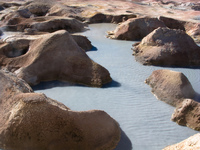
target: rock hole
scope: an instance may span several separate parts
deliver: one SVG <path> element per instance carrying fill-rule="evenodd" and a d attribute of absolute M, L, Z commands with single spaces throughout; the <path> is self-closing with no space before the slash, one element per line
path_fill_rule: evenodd
<path fill-rule="evenodd" d="M 28 40 L 17 40 L 19 41 L 15 41 L 11 43 L 9 43 L 9 45 L 4 49 L 4 53 L 8 58 L 12 58 L 17 57 L 24 55 L 28 52 L 29 48 L 29 44 L 31 42 Z"/>

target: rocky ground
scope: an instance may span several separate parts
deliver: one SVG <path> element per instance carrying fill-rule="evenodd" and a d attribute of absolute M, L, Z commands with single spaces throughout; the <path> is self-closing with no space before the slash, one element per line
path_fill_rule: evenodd
<path fill-rule="evenodd" d="M 120 136 L 119 125 L 109 115 L 102 111 L 97 110 L 84 112 L 74 112 L 62 104 L 43 95 L 34 93 L 28 85 L 35 85 L 42 81 L 59 80 L 82 84 L 89 86 L 100 87 L 112 80 L 107 69 L 91 60 L 84 51 L 92 49 L 92 44 L 86 37 L 75 34 L 87 30 L 87 25 L 91 23 L 115 23 L 119 24 L 115 31 L 110 31 L 107 36 L 114 39 L 129 40 L 141 40 L 141 42 L 134 45 L 134 53 L 136 60 L 146 65 L 175 66 L 200 66 L 199 59 L 199 47 L 195 44 L 200 42 L 200 5 L 199 0 L 179 0 L 175 1 L 161 0 L 138 0 L 126 1 L 108 0 L 110 1 L 100 0 L 96 1 L 90 0 L 34 0 L 36 1 L 14 0 L 0 1 L 0 35 L 5 37 L 5 31 L 15 32 L 17 34 L 0 40 L 0 69 L 1 82 L 0 95 L 0 115 L 5 117 L 0 119 L 0 148 L 17 150 L 20 149 L 62 149 L 66 147 L 70 149 L 113 149 L 118 143 Z M 153 93 L 160 99 L 176 107 L 171 119 L 181 125 L 185 125 L 196 130 L 200 130 L 199 121 L 199 103 L 195 101 L 195 92 L 187 79 L 183 74 L 169 71 L 161 70 L 153 73 L 146 81 L 152 88 Z M 21 145 L 22 141 L 26 141 L 27 145 Z M 89 124 L 95 119 L 96 124 Z M 43 130 L 42 135 L 37 130 Z M 31 117 L 32 123 L 27 122 Z M 59 127 L 64 124 L 64 129 Z M 51 124 L 51 121 L 59 123 Z M 46 110 L 51 108 L 52 112 Z M 59 140 L 62 135 L 63 140 Z M 40 120 L 46 120 L 45 123 Z M 177 79 L 175 83 L 174 78 Z M 46 129 L 39 129 L 43 127 Z"/>

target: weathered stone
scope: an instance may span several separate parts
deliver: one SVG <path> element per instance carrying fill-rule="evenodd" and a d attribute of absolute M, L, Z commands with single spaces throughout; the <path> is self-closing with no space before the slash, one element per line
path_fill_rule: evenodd
<path fill-rule="evenodd" d="M 21 17 L 28 18 L 29 18 L 33 15 L 32 14 L 28 9 L 21 9 L 17 10 L 17 11 Z"/>
<path fill-rule="evenodd" d="M 51 7 L 46 15 L 49 16 L 56 16 L 69 17 L 74 18 L 81 21 L 85 21 L 85 19 L 86 18 L 82 17 L 82 13 L 84 10 L 84 8 L 83 7 L 73 6 L 63 5 L 58 3 L 56 4 Z"/>
<path fill-rule="evenodd" d="M 185 31 L 184 23 L 186 22 L 178 20 L 175 19 L 162 16 L 161 15 L 158 19 L 164 22 L 164 23 L 168 28 L 173 29 L 179 29 Z"/>
<path fill-rule="evenodd" d="M 200 133 L 198 133 L 181 142 L 167 147 L 162 150 L 198 150 L 200 147 Z"/>
<path fill-rule="evenodd" d="M 151 32 L 159 27 L 166 27 L 164 23 L 156 18 L 143 17 L 141 18 L 136 18 L 130 19 L 126 21 L 121 24 L 112 32 L 110 32 L 110 35 L 108 35 L 109 38 L 125 40 L 131 40 L 133 41 L 140 40 L 150 33 Z"/>
<path fill-rule="evenodd" d="M 200 131 L 200 103 L 197 102 L 191 99 L 186 99 L 178 106 L 177 106 L 173 114 L 171 119 L 175 122 L 180 125 L 186 126 L 192 128 L 192 129 Z"/>
<path fill-rule="evenodd" d="M 200 66 L 200 47 L 196 45 L 196 44 L 192 38 L 183 31 L 182 30 L 178 30 L 166 28 L 158 28 L 152 32 L 141 41 L 139 45 L 135 45 L 133 49 L 136 61 L 137 61 L 145 65 L 149 65 L 168 66 L 180 66 L 184 67 L 195 66 Z"/>
<path fill-rule="evenodd" d="M 70 32 L 80 32 L 85 30 L 85 24 L 77 20 L 72 18 L 60 17 L 49 17 L 51 16 L 47 17 L 35 18 L 35 20 L 36 22 L 31 23 L 31 27 L 29 27 L 38 31 L 48 32 L 52 32 L 62 29 L 68 30 L 66 31 Z"/>
<path fill-rule="evenodd" d="M 76 42 L 82 49 L 86 51 L 91 50 L 93 46 L 92 45 L 91 43 L 86 36 L 78 35 L 72 35 L 73 38 Z"/>
<path fill-rule="evenodd" d="M 77 44 L 69 33 L 63 30 L 61 30 L 50 34 L 47 34 L 31 42 L 24 43 L 23 48 L 19 47 L 20 44 L 13 44 L 16 42 L 9 43 L 5 43 L 0 46 L 0 66 L 6 68 L 11 71 L 16 73 L 16 74 L 30 84 L 33 85 L 37 84 L 41 81 L 59 80 L 66 81 L 83 84 L 90 86 L 94 86 L 99 87 L 106 83 L 110 82 L 112 80 L 108 71 L 103 67 L 92 61 L 86 54 Z"/>
<path fill-rule="evenodd" d="M 180 104 L 184 99 L 189 98 L 195 98 L 196 94 L 192 86 L 186 76 L 182 73 L 169 70 L 155 70 L 157 71 L 153 71 L 153 72 L 145 81 L 152 89 L 152 93 L 159 99 L 173 106 L 176 106 Z"/>
<path fill-rule="evenodd" d="M 73 18 L 61 17 L 49 16 L 45 16 L 30 18 L 25 18 L 27 19 L 17 16 L 13 16 L 14 14 L 10 16 L 9 16 L 3 21 L 2 26 L 6 27 L 6 30 L 10 30 L 19 31 L 23 32 L 25 30 L 30 29 L 34 30 L 38 32 L 52 32 L 63 29 L 67 30 L 69 32 L 81 32 L 85 30 L 86 24 L 83 23 Z"/>
<path fill-rule="evenodd" d="M 31 13 L 37 16 L 42 16 L 46 15 L 48 11 L 51 7 L 49 3 L 35 2 L 31 2 L 31 3 L 24 7 L 24 8 L 28 9 Z"/>
<path fill-rule="evenodd" d="M 120 129 L 118 123 L 103 111 L 98 110 L 82 111 L 80 112 L 71 110 L 61 103 L 47 97 L 44 94 L 34 93 L 26 82 L 18 78 L 13 74 L 8 72 L 6 73 L 1 70 L 0 73 L 0 115 L 3 117 L 0 117 L 0 148 L 6 150 L 20 150 L 24 149 L 39 150 L 46 149 L 50 150 L 57 149 L 55 150 L 72 149 L 81 149 L 85 150 L 92 149 L 114 149 L 120 138 Z"/>
<path fill-rule="evenodd" d="M 91 23 L 118 23 L 123 22 L 131 18 L 136 18 L 137 16 L 133 14 L 127 14 L 115 15 L 109 14 L 97 13 L 95 14 L 86 20 L 89 20 L 86 22 Z"/>

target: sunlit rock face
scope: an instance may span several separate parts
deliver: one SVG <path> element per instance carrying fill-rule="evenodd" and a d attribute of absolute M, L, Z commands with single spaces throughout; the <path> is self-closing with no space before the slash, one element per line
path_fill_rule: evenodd
<path fill-rule="evenodd" d="M 200 146 L 200 134 L 198 134 L 200 133 L 196 134 L 181 142 L 167 147 L 162 150 L 175 150 L 173 149 L 180 150 L 185 150 L 183 149 L 188 150 L 198 150 Z"/>
<path fill-rule="evenodd" d="M 108 71 L 103 67 L 91 60 L 81 48 L 77 44 L 72 37 L 67 31 L 61 30 L 50 34 L 46 34 L 37 39 L 32 41 L 28 40 L 20 40 L 13 42 L 6 43 L 2 43 L 0 49 L 1 53 L 0 58 L 0 63 L 1 67 L 9 70 L 16 73 L 19 77 L 23 79 L 31 85 L 37 84 L 41 81 L 59 80 L 82 84 L 92 86 L 100 87 L 104 84 L 109 82 L 112 80 Z"/>
<path fill-rule="evenodd" d="M 109 33 L 111 35 L 107 36 L 114 39 L 129 40 L 135 41 L 140 40 L 146 36 L 151 32 L 159 27 L 166 27 L 164 23 L 156 18 L 143 17 L 141 18 L 136 18 L 130 19 L 126 21 L 117 27 L 114 31 Z"/>
<path fill-rule="evenodd" d="M 147 78 L 145 82 L 152 88 L 152 93 L 159 99 L 173 106 L 178 106 L 184 99 L 189 98 L 195 98 L 196 94 L 192 86 L 187 78 L 183 73 L 169 70 L 156 70 Z"/>
<path fill-rule="evenodd" d="M 147 36 L 139 43 L 135 45 L 134 44 L 133 50 L 136 61 L 137 61 L 145 65 L 167 66 L 180 66 L 184 67 L 195 66 L 200 66 L 200 48 L 189 35 L 184 32 L 184 31 L 180 30 L 165 28 L 158 28 L 152 32 Z"/>

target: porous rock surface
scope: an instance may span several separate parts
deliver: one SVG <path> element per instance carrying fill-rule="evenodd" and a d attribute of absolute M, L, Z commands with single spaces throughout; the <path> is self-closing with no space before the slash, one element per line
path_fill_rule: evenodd
<path fill-rule="evenodd" d="M 145 37 L 139 44 L 134 45 L 133 50 L 135 57 L 136 61 L 137 61 L 145 65 L 149 65 L 168 66 L 180 66 L 185 67 L 196 66 L 200 66 L 200 48 L 189 35 L 184 32 L 184 31 L 180 30 L 165 28 L 158 28 Z"/>
<path fill-rule="evenodd" d="M 108 71 L 103 67 L 91 60 L 81 48 L 77 44 L 72 37 L 66 30 L 61 30 L 56 32 L 44 35 L 37 39 L 32 41 L 27 39 L 23 40 L 19 40 L 15 42 L 5 42 L 0 45 L 0 64 L 1 68 L 5 68 L 12 72 L 15 72 L 20 78 L 24 79 L 27 83 L 31 85 L 35 85 L 42 81 L 59 80 L 66 81 L 83 84 L 90 86 L 100 87 L 104 84 L 109 82 L 112 80 Z"/>
<path fill-rule="evenodd" d="M 200 133 L 198 133 L 181 142 L 170 146 L 168 146 L 162 150 L 199 150 L 200 148 Z"/>
<path fill-rule="evenodd" d="M 195 91 L 194 91 L 192 86 L 187 78 L 183 73 L 169 70 L 155 70 L 157 71 L 153 71 L 153 72 L 145 81 L 152 89 L 152 93 L 159 99 L 173 106 L 178 106 L 184 99 L 189 98 L 193 99 L 196 95 Z"/>
<path fill-rule="evenodd" d="M 43 94 L 33 92 L 29 85 L 23 80 L 19 78 L 14 74 L 0 70 L 0 116 L 0 148 L 6 150 L 23 150 L 27 149 L 32 150 L 46 150 L 44 149 L 53 150 L 73 149 L 77 150 L 81 149 L 85 150 L 92 149 L 103 149 L 107 150 L 114 149 L 120 138 L 120 129 L 118 123 L 103 111 L 98 110 L 84 111 L 81 112 L 73 111 L 61 103 L 47 97 Z"/>
<path fill-rule="evenodd" d="M 186 99 L 178 106 L 177 106 L 171 118 L 172 120 L 173 121 L 180 125 L 186 126 L 192 128 L 192 129 L 200 131 L 200 103 L 191 99 Z"/>

